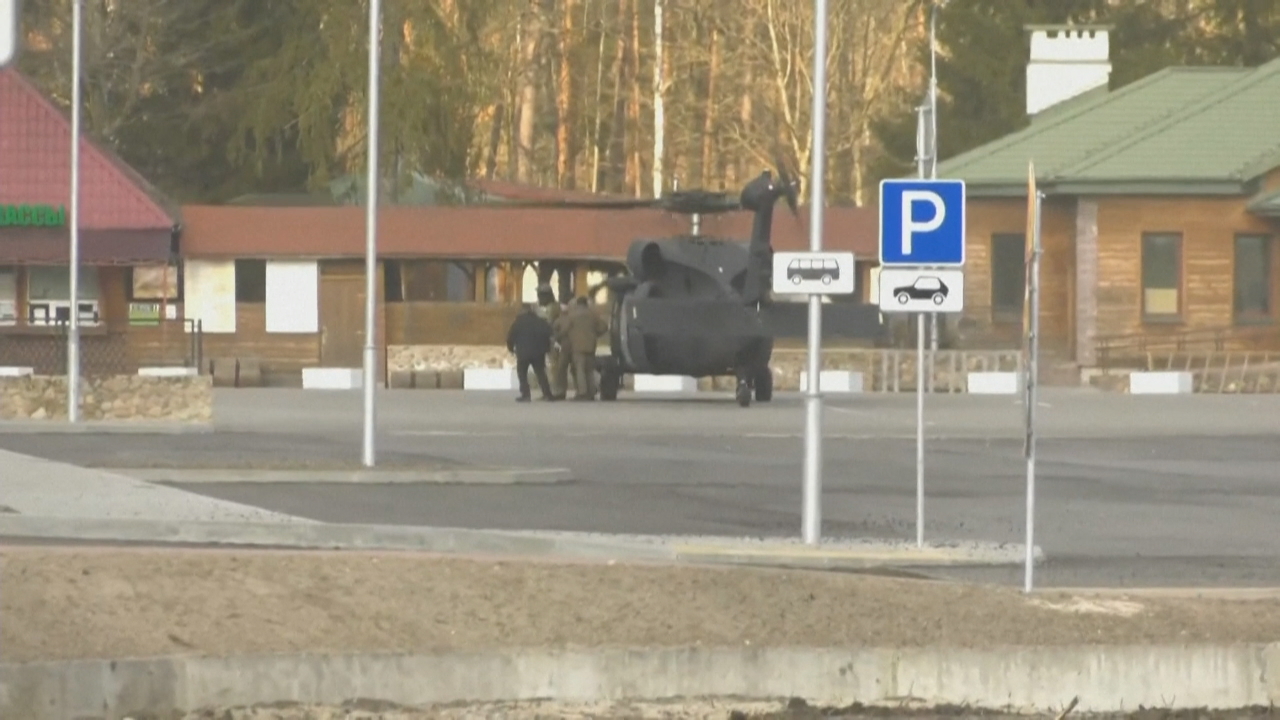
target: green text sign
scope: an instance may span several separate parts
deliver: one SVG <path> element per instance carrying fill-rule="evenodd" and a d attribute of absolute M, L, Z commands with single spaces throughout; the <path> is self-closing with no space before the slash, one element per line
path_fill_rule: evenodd
<path fill-rule="evenodd" d="M 0 204 L 0 227 L 60 227 L 66 225 L 66 210 L 64 206 L 21 204 Z"/>

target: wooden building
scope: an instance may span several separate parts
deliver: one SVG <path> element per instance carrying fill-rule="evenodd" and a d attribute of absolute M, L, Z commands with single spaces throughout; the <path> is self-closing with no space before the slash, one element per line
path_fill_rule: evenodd
<path fill-rule="evenodd" d="M 65 372 L 65 331 L 74 307 L 82 327 L 82 362 L 85 373 L 128 371 L 140 363 L 161 362 L 167 357 L 181 358 L 188 348 L 175 303 L 181 300 L 181 283 L 176 261 L 179 219 L 176 209 L 110 152 L 86 139 L 80 146 L 79 300 L 73 304 L 70 292 L 70 125 L 66 116 L 14 69 L 0 69 L 0 365 L 30 367 L 41 373 Z"/>
<path fill-rule="evenodd" d="M 1209 336 L 1220 346 L 1264 345 L 1280 341 L 1280 245 L 1280 60 L 1257 68 L 1172 67 L 1113 91 L 1098 81 L 1052 78 L 1049 90 L 1062 96 L 1045 100 L 1045 87 L 1028 87 L 1030 125 L 1021 131 L 941 163 L 938 177 L 964 179 L 968 190 L 966 308 L 958 330 L 966 346 L 1019 343 L 1024 295 L 1028 161 L 1034 161 L 1039 189 L 1047 195 L 1043 203 L 1042 310 L 1043 345 L 1050 354 L 1083 367 L 1097 366 L 1110 347 L 1166 339 L 1172 348 Z M 1094 48 L 1105 30 L 1041 29 L 1033 40 L 1033 64 L 1038 50 L 1057 59 L 1058 72 L 1070 72 L 1073 42 Z M 1081 60 L 1096 77 L 1097 56 Z M 1044 81 L 1043 73 L 1029 73 L 1029 83 Z"/>
<path fill-rule="evenodd" d="M 633 239 L 690 233 L 689 218 L 656 210 L 576 210 L 517 207 L 381 206 L 378 216 L 378 347 L 424 345 L 500 346 L 520 302 L 532 300 L 537 283 L 551 283 L 561 298 L 580 296 L 610 274 L 623 272 L 626 252 Z M 365 273 L 365 209 L 359 206 L 314 206 L 225 205 L 184 207 L 182 317 L 200 320 L 206 357 L 255 358 L 266 374 L 293 373 L 304 367 L 359 367 L 364 339 Z M 831 208 L 825 217 L 825 247 L 850 251 L 867 260 L 860 268 L 863 294 L 876 248 L 875 213 L 861 208 Z M 708 236 L 747 239 L 752 218 L 747 212 L 703 217 L 699 232 Z M 779 250 L 807 248 L 807 224 L 780 210 L 774 218 L 774 245 Z"/>

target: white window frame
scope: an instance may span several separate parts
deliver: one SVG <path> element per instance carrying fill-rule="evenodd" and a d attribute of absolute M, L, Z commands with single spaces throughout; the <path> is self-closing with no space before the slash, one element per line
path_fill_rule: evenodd
<path fill-rule="evenodd" d="M 37 300 L 39 301 L 28 301 L 27 324 L 34 327 L 60 325 L 59 314 L 69 319 L 71 305 L 70 301 Z M 101 323 L 99 302 L 95 300 L 83 300 L 79 303 L 80 317 L 79 325 L 95 326 Z"/>
<path fill-rule="evenodd" d="M 13 326 L 17 324 L 18 297 L 17 293 L 19 269 L 15 266 L 0 267 L 0 276 L 7 275 L 11 278 L 7 293 L 0 289 L 0 326 Z"/>
<path fill-rule="evenodd" d="M 57 326 L 69 320 L 72 304 L 70 299 L 31 298 L 30 293 L 32 288 L 31 277 L 32 267 L 27 267 L 27 310 L 26 315 L 27 325 L 33 327 Z M 101 324 L 101 306 L 99 297 L 88 298 L 83 296 L 79 301 L 79 324 L 83 326 L 96 326 Z M 96 267 L 82 267 L 81 272 L 81 280 L 80 289 L 82 293 L 88 284 L 83 282 L 85 272 L 95 273 L 92 285 L 96 293 L 101 291 Z M 64 316 L 63 320 L 59 322 L 59 315 Z"/>

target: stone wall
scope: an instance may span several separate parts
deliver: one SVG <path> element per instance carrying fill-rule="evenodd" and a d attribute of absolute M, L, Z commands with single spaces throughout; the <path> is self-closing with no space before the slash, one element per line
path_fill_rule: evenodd
<path fill-rule="evenodd" d="M 461 371 L 470 368 L 493 368 L 514 367 L 514 356 L 499 346 L 418 346 L 390 346 L 388 354 L 388 369 L 393 387 L 440 388 L 461 388 Z M 863 373 L 865 391 L 913 391 L 916 386 L 916 354 L 914 350 L 840 348 L 823 351 L 823 370 L 849 370 Z M 933 365 L 934 378 L 932 386 L 937 392 L 965 392 L 967 372 L 1014 371 L 1019 367 L 1019 351 L 982 351 L 940 350 L 935 355 Z M 771 365 L 776 390 L 798 390 L 800 375 L 806 366 L 806 350 L 775 349 Z M 733 390 L 733 380 L 706 378 L 699 383 L 703 390 Z"/>
<path fill-rule="evenodd" d="M 211 421 L 212 415 L 212 393 L 210 377 L 152 377 L 132 375 L 81 378 L 81 418 L 86 420 L 137 421 L 161 421 L 194 423 Z M 67 380 L 65 376 L 0 377 L 0 420 L 65 420 L 67 416 Z"/>

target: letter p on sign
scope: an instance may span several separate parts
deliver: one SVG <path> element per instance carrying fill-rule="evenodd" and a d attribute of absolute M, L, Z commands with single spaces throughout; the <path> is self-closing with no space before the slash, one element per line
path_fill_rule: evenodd
<path fill-rule="evenodd" d="M 902 211 L 901 245 L 903 254 L 908 255 L 913 254 L 913 235 L 918 232 L 923 233 L 933 232 L 941 227 L 946 217 L 946 212 L 943 199 L 937 193 L 926 190 L 906 190 L 901 195 Z M 931 219 L 920 223 L 914 219 L 914 205 L 918 202 L 928 203 L 933 206 L 933 214 Z"/>

